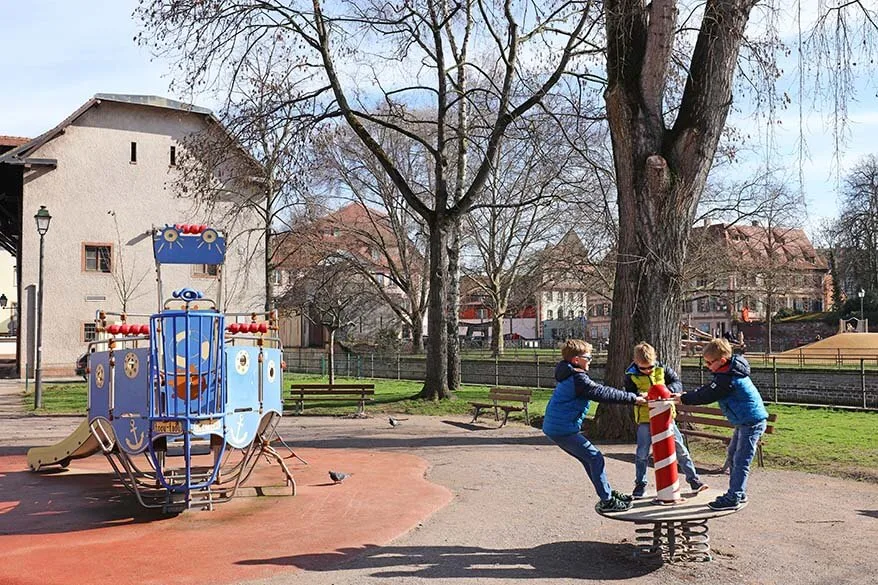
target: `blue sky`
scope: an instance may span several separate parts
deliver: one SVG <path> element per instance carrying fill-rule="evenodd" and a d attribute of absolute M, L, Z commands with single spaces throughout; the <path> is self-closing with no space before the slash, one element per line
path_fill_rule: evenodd
<path fill-rule="evenodd" d="M 188 101 L 186 96 L 172 95 L 169 91 L 168 64 L 151 60 L 149 53 L 135 44 L 136 24 L 131 17 L 137 0 L 31 0 L 27 2 L 0 0 L 3 18 L 0 22 L 0 36 L 6 49 L 0 53 L 0 65 L 6 90 L 0 93 L 0 134 L 33 137 L 55 125 L 96 93 L 154 94 Z M 804 169 L 809 225 L 815 225 L 822 216 L 834 216 L 837 212 L 836 178 L 833 174 L 833 148 L 827 108 L 807 105 L 805 135 L 810 155 Z M 863 85 L 859 101 L 851 106 L 851 134 L 842 159 L 842 171 L 871 151 L 874 138 L 878 133 L 878 105 L 873 86 L 870 90 Z M 798 106 L 794 103 L 788 110 L 778 113 L 782 121 L 775 133 L 778 152 L 772 159 L 773 164 L 782 168 L 792 186 L 798 187 Z M 764 128 L 747 116 L 733 116 L 731 122 L 756 136 L 764 136 Z M 747 174 L 749 168 L 761 164 L 764 158 L 756 143 L 752 160 L 743 162 L 733 173 Z M 783 79 L 780 88 L 798 94 L 794 79 Z"/>

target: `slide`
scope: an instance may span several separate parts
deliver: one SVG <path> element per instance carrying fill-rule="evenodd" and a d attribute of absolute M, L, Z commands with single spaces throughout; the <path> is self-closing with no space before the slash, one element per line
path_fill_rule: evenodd
<path fill-rule="evenodd" d="M 28 450 L 27 457 L 29 467 L 33 471 L 38 471 L 46 466 L 55 465 L 66 467 L 72 459 L 88 457 L 101 449 L 98 442 L 91 433 L 87 418 L 68 437 L 54 445 L 42 447 L 35 447 Z"/>

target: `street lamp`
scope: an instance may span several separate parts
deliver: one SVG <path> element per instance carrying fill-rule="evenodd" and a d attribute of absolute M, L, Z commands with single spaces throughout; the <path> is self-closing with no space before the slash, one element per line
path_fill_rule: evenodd
<path fill-rule="evenodd" d="M 42 349 L 41 345 L 43 313 L 43 277 L 44 255 L 44 236 L 48 231 L 51 219 L 51 216 L 45 206 L 41 206 L 34 217 L 38 234 L 40 238 L 37 311 L 36 348 L 37 352 L 36 359 L 35 388 L 34 407 L 37 409 L 42 407 L 42 382 L 41 363 Z"/>
<path fill-rule="evenodd" d="M 861 315 L 860 320 L 861 322 L 865 323 L 864 318 L 863 304 L 865 293 L 864 289 L 861 288 L 858 293 L 858 296 L 860 300 Z M 864 329 L 862 330 L 865 330 L 865 326 Z"/>

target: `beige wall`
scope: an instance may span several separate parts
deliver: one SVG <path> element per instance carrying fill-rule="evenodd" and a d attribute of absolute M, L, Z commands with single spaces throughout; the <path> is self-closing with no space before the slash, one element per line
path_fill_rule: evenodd
<path fill-rule="evenodd" d="M 153 227 L 176 223 L 209 224 L 227 232 L 228 246 L 223 285 L 223 308 L 230 311 L 261 310 L 263 303 L 263 268 L 259 242 L 232 241 L 245 226 L 229 224 L 228 207 L 217 209 L 213 219 L 195 208 L 191 199 L 177 196 L 170 184 L 177 169 L 168 165 L 170 145 L 175 144 L 180 154 L 179 139 L 204 127 L 205 116 L 161 108 L 105 102 L 89 110 L 61 134 L 30 155 L 34 157 L 58 159 L 57 168 L 47 171 L 37 169 L 25 174 L 23 193 L 25 223 L 22 239 L 22 288 L 38 281 L 39 238 L 31 218 L 41 205 L 47 206 L 53 218 L 45 238 L 43 322 L 43 367 L 45 375 L 71 373 L 75 359 L 87 349 L 82 340 L 83 323 L 93 321 L 96 310 L 120 311 L 122 305 L 117 284 L 121 282 L 120 255 L 126 280 L 140 283 L 130 295 L 128 313 L 155 313 L 158 302 L 151 239 L 137 237 Z M 172 290 L 187 285 L 203 290 L 207 297 L 216 299 L 218 291 L 216 278 L 194 278 L 191 266 L 162 265 L 163 297 L 170 298 Z M 85 242 L 112 244 L 114 257 L 114 275 L 83 271 Z M 130 162 L 130 142 L 137 142 L 137 164 Z M 22 348 L 28 348 L 28 328 L 22 328 Z M 117 233 L 110 211 L 114 211 L 120 238 Z M 145 317 L 130 322 L 147 323 Z"/>

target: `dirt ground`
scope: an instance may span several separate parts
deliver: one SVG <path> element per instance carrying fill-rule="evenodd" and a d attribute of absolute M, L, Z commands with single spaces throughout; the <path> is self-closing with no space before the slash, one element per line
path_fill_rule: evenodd
<path fill-rule="evenodd" d="M 592 509 L 597 499 L 579 464 L 547 441 L 538 430 L 515 424 L 496 430 L 492 421 L 472 427 L 464 417 L 411 417 L 392 429 L 385 418 L 377 415 L 371 418 L 285 417 L 279 430 L 290 445 L 310 448 L 403 451 L 428 461 L 426 479 L 452 490 L 453 501 L 406 534 L 390 542 L 364 542 L 363 546 L 298 556 L 267 556 L 246 561 L 278 568 L 274 576 L 249 584 L 369 584 L 582 583 L 754 585 L 796 584 L 833 585 L 878 583 L 878 484 L 854 481 L 797 472 L 755 469 L 749 482 L 750 505 L 736 514 L 710 521 L 710 537 L 715 559 L 707 563 L 662 564 L 634 556 L 633 525 L 601 517 Z M 80 421 L 75 418 L 9 417 L 0 422 L 0 453 L 16 445 L 46 444 L 63 437 Z M 607 458 L 608 475 L 615 489 L 630 490 L 633 473 L 633 445 L 600 445 Z M 728 476 L 706 474 L 702 476 L 713 488 L 726 489 Z"/>

